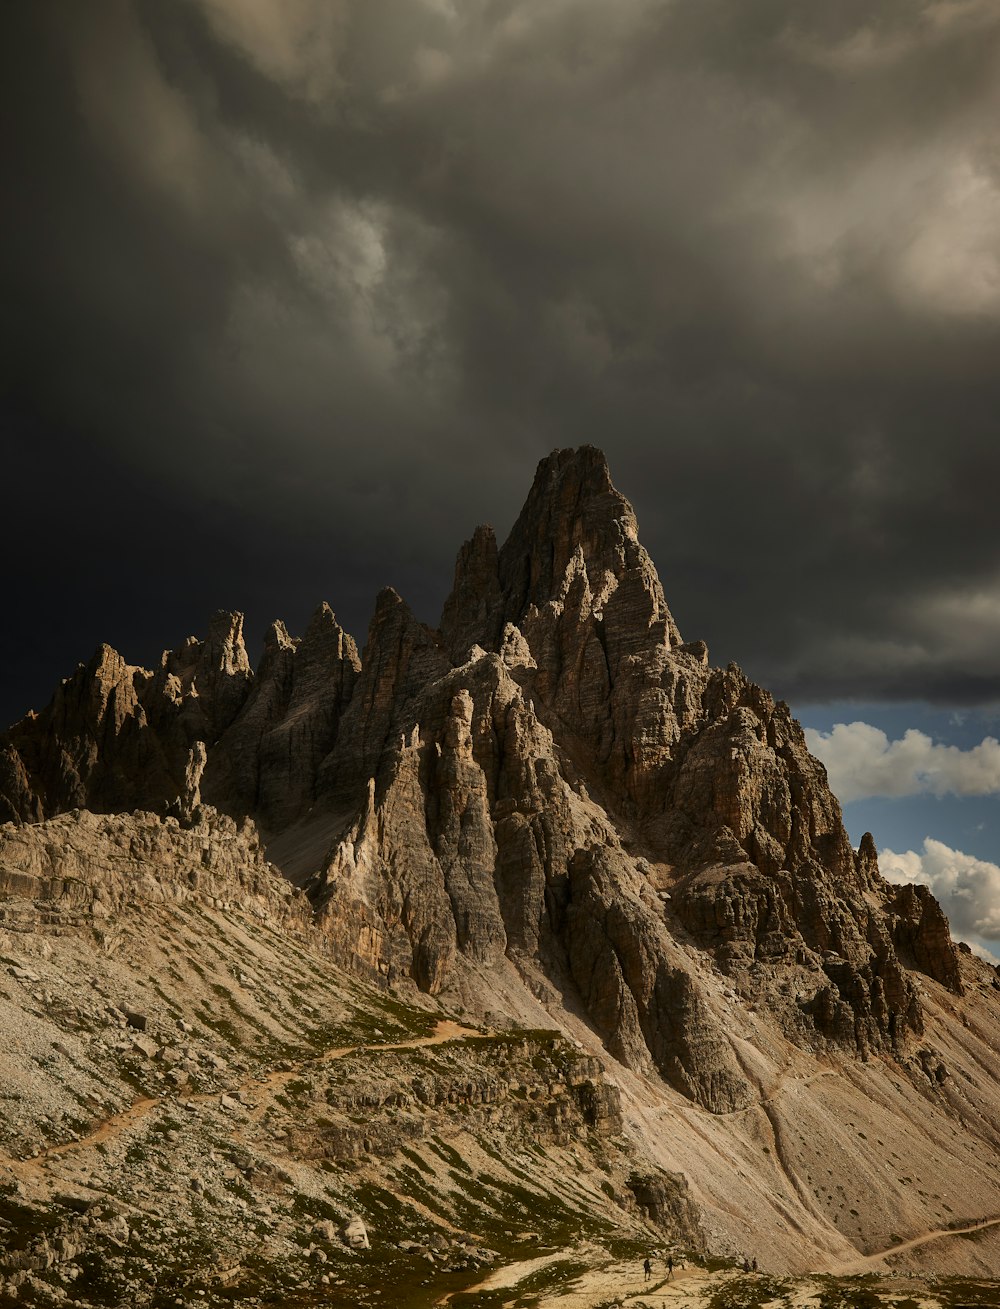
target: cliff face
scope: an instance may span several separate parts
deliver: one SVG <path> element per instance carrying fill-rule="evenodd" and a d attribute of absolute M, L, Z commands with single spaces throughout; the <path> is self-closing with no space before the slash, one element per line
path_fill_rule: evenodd
<path fill-rule="evenodd" d="M 345 717 L 331 777 L 344 778 L 348 760 L 365 759 L 356 776 L 356 813 L 312 888 L 321 918 L 344 954 L 390 975 L 410 972 L 426 990 L 438 991 L 465 960 L 488 966 L 507 956 L 527 975 L 540 970 L 559 992 L 576 994 L 614 1055 L 634 1067 L 654 1066 L 675 1088 L 716 1112 L 745 1106 L 751 1091 L 685 952 L 692 947 L 707 953 L 745 998 L 772 1011 L 792 1040 L 870 1051 L 902 1051 L 924 1028 L 914 968 L 959 992 L 958 965 L 938 906 L 885 885 L 871 844 L 853 851 L 821 765 L 808 754 L 799 724 L 734 666 L 712 670 L 704 643 L 683 643 L 627 502 L 613 489 L 599 451 L 558 452 L 541 464 L 525 508 L 501 550 L 483 527 L 462 550 L 437 634 L 425 629 L 394 598 L 389 620 L 381 603 L 364 654 L 357 698 Z"/>
<path fill-rule="evenodd" d="M 960 993 L 959 967 L 940 908 L 926 893 L 887 886 L 870 841 L 853 851 L 821 765 L 808 754 L 799 724 L 735 666 L 713 670 L 703 642 L 683 643 L 627 501 L 614 489 L 600 451 L 557 451 L 541 463 L 526 504 L 502 549 L 484 527 L 462 548 L 438 631 L 419 623 L 392 590 L 380 594 L 363 656 L 323 606 L 300 642 L 275 623 L 256 677 L 249 668 L 239 615 L 218 615 L 207 639 L 166 654 L 156 673 L 130 667 L 107 647 L 60 687 L 46 711 L 11 728 L 0 751 L 0 816 L 30 822 L 70 808 L 175 810 L 184 820 L 203 798 L 235 816 L 254 815 L 269 836 L 322 820 L 335 837 L 308 890 L 337 959 L 390 979 L 410 975 L 425 992 L 441 992 L 467 972 L 515 966 L 535 990 L 579 1006 L 615 1056 L 632 1068 L 657 1071 L 680 1093 L 718 1113 L 748 1105 L 753 1090 L 692 958 L 708 959 L 747 1003 L 767 1010 L 794 1043 L 903 1056 L 924 1028 L 915 970 Z"/>

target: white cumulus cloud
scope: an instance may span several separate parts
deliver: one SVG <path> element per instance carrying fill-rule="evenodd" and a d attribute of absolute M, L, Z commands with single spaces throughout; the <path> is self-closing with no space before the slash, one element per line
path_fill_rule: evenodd
<path fill-rule="evenodd" d="M 885 731 L 858 720 L 849 724 L 837 723 L 829 733 L 808 728 L 804 731 L 809 749 L 826 765 L 832 789 L 842 802 L 875 796 L 898 797 L 920 794 L 976 796 L 1000 794 L 1000 742 L 990 736 L 969 750 L 934 742 L 931 737 L 915 729 L 908 729 L 900 739 L 890 741 Z"/>
<path fill-rule="evenodd" d="M 901 853 L 886 849 L 879 853 L 879 866 L 884 876 L 893 883 L 915 883 L 927 885 L 941 904 L 949 919 L 953 934 L 958 940 L 970 935 L 990 941 L 1000 941 L 1000 866 L 953 849 L 937 840 L 925 837 L 922 853 L 912 850 Z"/>

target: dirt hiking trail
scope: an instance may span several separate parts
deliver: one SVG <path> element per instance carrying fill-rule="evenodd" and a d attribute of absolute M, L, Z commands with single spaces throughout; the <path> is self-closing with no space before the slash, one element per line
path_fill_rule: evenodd
<path fill-rule="evenodd" d="M 560 1250 L 535 1259 L 507 1265 L 494 1271 L 482 1281 L 462 1292 L 451 1293 L 437 1302 L 439 1306 L 450 1305 L 455 1297 L 485 1292 L 508 1290 L 512 1292 L 510 1305 L 519 1300 L 516 1289 L 523 1281 L 553 1264 L 569 1259 L 579 1262 L 591 1257 L 593 1265 L 575 1276 L 570 1282 L 548 1292 L 539 1292 L 535 1309 L 587 1309 L 614 1304 L 656 1309 L 697 1292 L 709 1282 L 717 1280 L 717 1275 L 692 1267 L 675 1268 L 671 1278 L 667 1277 L 661 1261 L 657 1260 L 652 1277 L 646 1281 L 640 1259 L 624 1262 L 612 1259 L 604 1249 L 593 1245 Z"/>
<path fill-rule="evenodd" d="M 1000 1216 L 977 1220 L 957 1227 L 930 1230 L 878 1252 L 830 1266 L 826 1271 L 834 1275 L 849 1275 L 877 1271 L 876 1267 L 880 1262 L 893 1256 L 930 1243 L 952 1237 L 958 1237 L 1000 1225 Z"/>

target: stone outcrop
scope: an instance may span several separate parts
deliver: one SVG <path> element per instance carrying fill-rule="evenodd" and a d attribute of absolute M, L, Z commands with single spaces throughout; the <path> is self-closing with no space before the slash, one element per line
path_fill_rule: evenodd
<path fill-rule="evenodd" d="M 311 823 L 330 844 L 308 889 L 334 958 L 387 981 L 409 976 L 425 991 L 440 994 L 468 972 L 515 967 L 536 994 L 570 997 L 616 1057 L 635 1068 L 657 1071 L 677 1091 L 716 1112 L 740 1109 L 753 1097 L 718 1000 L 690 962 L 696 951 L 748 1001 L 772 1013 L 792 1040 L 858 1052 L 900 1053 L 924 1031 L 915 971 L 959 994 L 962 985 L 946 921 L 928 892 L 885 885 L 870 837 L 854 852 L 826 777 L 789 710 L 732 666 L 713 670 L 704 642 L 683 642 L 630 507 L 614 486 L 599 450 L 558 451 L 541 462 L 524 508 L 501 548 L 490 528 L 480 528 L 462 549 L 437 631 L 420 622 L 391 588 L 379 594 L 363 655 L 323 605 L 300 641 L 273 625 L 256 676 L 249 669 L 239 615 L 218 615 L 206 639 L 165 655 L 156 673 L 131 667 L 107 647 L 61 686 L 48 709 L 12 728 L 0 746 L 0 814 L 26 823 L 78 805 L 101 809 L 149 808 L 193 822 L 202 799 L 238 818 L 253 816 L 270 837 Z"/>
<path fill-rule="evenodd" d="M 191 750 L 197 741 L 211 747 L 238 713 L 249 692 L 253 676 L 242 636 L 242 615 L 220 612 L 212 620 L 204 642 L 191 637 L 177 650 L 164 652 L 157 671 L 131 666 L 112 648 L 103 644 L 90 661 L 62 683 L 45 711 L 30 715 L 8 731 L 3 747 L 6 765 L 0 778 L 0 820 L 31 821 L 80 806 L 103 812 L 140 808 L 163 811 L 190 789 Z"/>
<path fill-rule="evenodd" d="M 928 887 L 921 885 L 892 886 L 888 893 L 888 906 L 894 945 L 901 959 L 910 966 L 931 977 L 957 994 L 964 993 L 955 949 L 951 940 L 947 918 Z"/>
<path fill-rule="evenodd" d="M 296 1154 L 303 1158 L 328 1159 L 340 1165 L 389 1158 L 443 1127 L 449 1113 L 460 1116 L 465 1130 L 479 1131 L 502 1120 L 509 1142 L 529 1141 L 534 1145 L 573 1147 L 585 1141 L 619 1137 L 623 1127 L 619 1090 L 605 1080 L 599 1060 L 573 1051 L 553 1035 L 535 1034 L 530 1041 L 516 1034 L 488 1037 L 488 1060 L 434 1069 L 406 1050 L 384 1058 L 381 1067 L 338 1085 L 328 1085 L 314 1103 L 322 1107 L 323 1125 L 319 1131 L 310 1119 L 290 1135 Z"/>
<path fill-rule="evenodd" d="M 180 905 L 205 902 L 226 908 L 238 905 L 245 913 L 292 936 L 313 931 L 311 907 L 304 894 L 276 875 L 266 858 L 258 833 L 251 819 L 240 822 L 201 805 L 183 826 L 177 819 L 139 812 L 128 815 L 100 815 L 81 810 L 28 826 L 9 824 L 0 826 L 0 926 L 25 930 L 43 923 L 69 932 L 105 928 L 118 914 L 140 902 L 149 905 Z"/>
<path fill-rule="evenodd" d="M 157 792 L 169 797 L 180 793 L 183 776 L 182 760 L 171 760 L 150 724 L 140 696 L 152 685 L 153 673 L 130 665 L 107 645 L 100 646 L 90 661 L 61 683 L 49 705 L 38 715 L 32 714 L 9 730 L 5 747 L 7 783 L 0 801 L 0 817 L 32 820 L 79 806 L 114 810 L 124 800 L 141 802 L 143 792 Z"/>
<path fill-rule="evenodd" d="M 165 651 L 155 672 L 132 666 L 107 645 L 61 685 L 46 709 L 15 724 L 0 742 L 0 820 L 33 821 L 79 806 L 106 813 L 134 809 L 183 814 L 195 805 L 194 792 L 234 816 L 253 815 L 268 830 L 279 830 L 305 813 L 313 805 L 320 766 L 333 748 L 342 714 L 350 700 L 361 664 L 355 644 L 325 603 L 318 608 L 301 640 L 291 638 L 280 621 L 268 630 L 258 671 L 255 677 L 244 644 L 242 615 L 221 611 L 211 620 L 205 641 L 191 637 L 176 650 Z M 193 762 L 201 767 L 194 782 Z"/>
<path fill-rule="evenodd" d="M 378 596 L 351 703 L 346 710 L 337 743 L 319 770 L 316 786 L 318 798 L 331 809 L 349 814 L 363 804 L 370 779 L 380 776 L 386 759 L 395 756 L 407 727 L 412 725 L 412 703 L 426 685 L 435 682 L 449 669 L 449 662 L 439 647 L 435 632 L 416 620 L 406 604 L 392 588 L 385 588 Z"/>
<path fill-rule="evenodd" d="M 587 447 L 579 451 L 557 451 L 540 465 L 524 508 L 500 552 L 481 528 L 460 554 L 453 591 L 443 609 L 442 640 L 454 657 L 464 657 L 473 643 L 487 650 L 520 650 L 520 658 L 533 664 L 532 691 L 558 719 L 562 735 L 591 770 L 629 798 L 655 788 L 657 775 L 679 733 L 678 717 L 694 713 L 698 671 L 704 672 L 703 647 L 693 653 L 683 646 L 650 558 L 639 542 L 634 511 L 612 485 L 603 454 Z"/>
<path fill-rule="evenodd" d="M 290 638 L 282 622 L 275 622 L 266 635 L 263 657 L 250 695 L 213 750 L 205 786 L 207 798 L 232 811 L 253 813 L 267 830 L 280 830 L 307 812 L 314 802 L 319 766 L 334 748 L 342 715 L 349 703 L 361 665 L 354 639 L 339 626 L 330 607 L 324 603 L 317 609 L 301 641 Z"/>
<path fill-rule="evenodd" d="M 697 1248 L 698 1214 L 689 1194 L 685 1178 L 676 1174 L 634 1174 L 629 1178 L 628 1187 L 640 1212 L 654 1224 L 664 1230 L 690 1233 L 693 1238 L 690 1243 Z"/>

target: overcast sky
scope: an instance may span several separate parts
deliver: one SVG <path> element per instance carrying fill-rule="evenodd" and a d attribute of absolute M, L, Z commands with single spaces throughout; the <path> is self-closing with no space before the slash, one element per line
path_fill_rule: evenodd
<path fill-rule="evenodd" d="M 225 607 L 245 609 L 252 648 L 273 616 L 299 630 L 322 598 L 362 641 L 376 590 L 391 582 L 429 622 L 436 620 L 458 546 L 480 520 L 508 530 L 540 457 L 557 445 L 600 444 L 630 499 L 681 629 L 823 722 L 822 705 L 858 701 L 869 727 L 893 701 L 989 714 L 1000 697 L 1000 441 L 1000 10 L 994 0 L 754 0 L 25 0 L 6 13 L 0 84 L 7 126 L 2 251 L 6 565 L 0 703 L 6 721 L 47 700 L 54 682 L 103 639 L 146 663 Z M 873 738 L 857 731 L 837 741 L 871 761 Z"/>

